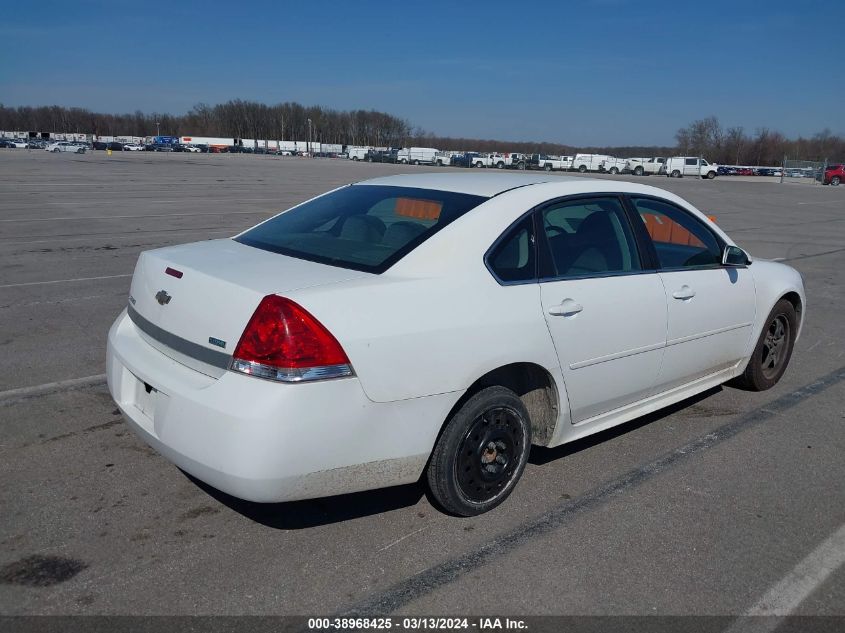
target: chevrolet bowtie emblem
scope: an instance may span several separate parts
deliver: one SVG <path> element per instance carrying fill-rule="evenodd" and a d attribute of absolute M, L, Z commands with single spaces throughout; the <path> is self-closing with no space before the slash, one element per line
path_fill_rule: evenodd
<path fill-rule="evenodd" d="M 155 297 L 160 305 L 165 305 L 169 303 L 172 298 L 166 291 L 162 289 L 156 293 Z"/>

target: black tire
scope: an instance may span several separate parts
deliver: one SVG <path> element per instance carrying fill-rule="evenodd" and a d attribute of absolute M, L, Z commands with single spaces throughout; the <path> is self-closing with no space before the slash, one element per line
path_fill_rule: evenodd
<path fill-rule="evenodd" d="M 617 175 L 619 172 L 618 168 L 614 167 L 613 167 L 609 169 L 609 174 L 613 175 Z"/>
<path fill-rule="evenodd" d="M 751 391 L 763 391 L 771 388 L 779 381 L 786 369 L 792 354 L 798 325 L 796 312 L 792 304 L 787 299 L 780 299 L 769 315 L 744 373 L 730 382 L 732 386 Z"/>
<path fill-rule="evenodd" d="M 504 164 L 504 163 L 500 161 L 501 162 L 497 162 L 496 167 L 496 168 L 501 169 L 503 169 L 505 165 Z"/>
<path fill-rule="evenodd" d="M 353 161 L 357 161 L 360 159 L 356 156 L 353 156 L 352 159 Z"/>
<path fill-rule="evenodd" d="M 550 172 L 551 170 L 552 172 L 552 168 L 551 164 L 545 164 L 544 167 L 544 171 Z"/>
<path fill-rule="evenodd" d="M 474 516 L 489 511 L 504 501 L 512 492 L 526 465 L 531 445 L 531 428 L 528 414 L 523 403 L 513 391 L 499 385 L 483 389 L 468 399 L 448 421 L 434 448 L 426 473 L 429 487 L 434 499 L 446 512 L 460 516 Z"/>
<path fill-rule="evenodd" d="M 417 166 L 421 163 L 420 162 L 419 160 L 414 160 L 412 164 Z"/>
<path fill-rule="evenodd" d="M 680 178 L 681 176 L 681 174 L 679 170 L 673 170 L 670 175 L 673 178 Z"/>
<path fill-rule="evenodd" d="M 840 185 L 842 179 L 838 176 L 833 176 L 831 179 L 830 183 L 832 186 L 836 186 Z"/>
<path fill-rule="evenodd" d="M 61 150 L 57 147 L 52 150 L 53 153 L 59 153 L 60 151 Z"/>
<path fill-rule="evenodd" d="M 642 176 L 644 173 L 644 168 L 641 166 L 637 166 L 634 170 L 634 174 L 638 176 Z"/>
<path fill-rule="evenodd" d="M 586 165 L 582 165 L 578 167 L 578 171 L 583 174 L 587 172 L 587 168 Z"/>
<path fill-rule="evenodd" d="M 707 174 L 707 179 L 711 179 L 711 180 L 716 178 L 716 172 L 714 171 L 709 171 Z"/>

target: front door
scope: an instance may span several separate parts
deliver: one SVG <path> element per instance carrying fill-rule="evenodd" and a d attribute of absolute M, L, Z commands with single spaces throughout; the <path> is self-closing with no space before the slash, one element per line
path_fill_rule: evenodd
<path fill-rule="evenodd" d="M 671 203 L 651 198 L 632 198 L 633 203 L 648 232 L 657 255 L 668 308 L 667 345 L 659 381 L 659 389 L 663 391 L 729 367 L 744 357 L 756 312 L 754 281 L 750 271 L 745 268 L 721 267 L 722 244 L 720 238 L 695 216 Z"/>

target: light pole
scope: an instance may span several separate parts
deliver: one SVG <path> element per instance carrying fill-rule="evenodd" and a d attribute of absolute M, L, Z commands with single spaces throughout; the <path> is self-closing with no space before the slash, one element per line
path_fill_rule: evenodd
<path fill-rule="evenodd" d="M 160 123 L 158 120 L 156 123 L 157 128 L 157 132 L 156 136 L 160 136 Z"/>
<path fill-rule="evenodd" d="M 310 118 L 307 119 L 308 129 L 308 149 L 309 157 L 313 157 L 312 149 L 311 145 L 312 145 L 311 141 L 312 131 L 312 122 Z"/>

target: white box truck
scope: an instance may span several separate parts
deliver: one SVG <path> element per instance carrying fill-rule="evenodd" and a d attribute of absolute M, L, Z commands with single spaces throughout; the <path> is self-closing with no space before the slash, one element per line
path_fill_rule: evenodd
<path fill-rule="evenodd" d="M 431 165 L 435 164 L 436 157 L 440 150 L 434 148 L 416 147 L 400 149 L 397 154 L 397 162 L 404 164 L 427 164 Z"/>

